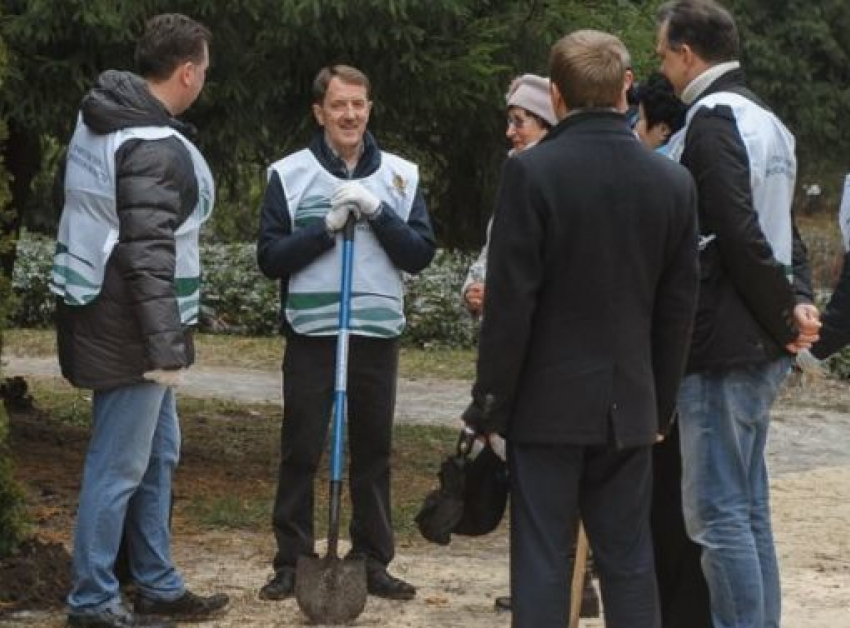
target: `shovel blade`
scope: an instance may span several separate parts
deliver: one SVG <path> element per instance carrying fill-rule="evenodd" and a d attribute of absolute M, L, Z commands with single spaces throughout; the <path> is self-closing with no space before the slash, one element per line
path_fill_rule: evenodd
<path fill-rule="evenodd" d="M 367 598 L 367 583 L 365 561 L 361 559 L 342 559 L 330 555 L 323 558 L 303 556 L 299 558 L 297 565 L 295 594 L 299 608 L 313 623 L 333 625 L 346 624 L 356 619 L 363 611 Z"/>

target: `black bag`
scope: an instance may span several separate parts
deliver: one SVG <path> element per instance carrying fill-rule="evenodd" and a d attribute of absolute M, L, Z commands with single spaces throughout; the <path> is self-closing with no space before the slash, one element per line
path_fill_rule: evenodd
<path fill-rule="evenodd" d="M 441 545 L 449 544 L 452 533 L 468 536 L 480 536 L 493 531 L 502 520 L 506 507 L 508 490 L 507 466 L 488 443 L 472 458 L 471 453 L 476 436 L 464 429 L 459 436 L 455 454 L 446 458 L 442 463 L 438 473 L 439 487 L 428 494 L 415 519 L 420 532 L 425 539 Z"/>

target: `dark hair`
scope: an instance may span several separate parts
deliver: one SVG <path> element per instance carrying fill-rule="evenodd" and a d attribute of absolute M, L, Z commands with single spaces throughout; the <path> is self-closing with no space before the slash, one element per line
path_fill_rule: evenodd
<path fill-rule="evenodd" d="M 667 45 L 675 51 L 684 44 L 688 45 L 694 53 L 706 62 L 717 63 L 736 59 L 739 55 L 739 34 L 734 19 L 728 10 L 712 0 L 673 0 L 662 5 L 658 10 L 656 17 L 658 24 L 667 26 Z"/>
<path fill-rule="evenodd" d="M 659 72 L 653 72 L 642 82 L 635 87 L 633 94 L 633 103 L 643 105 L 644 114 L 648 130 L 660 123 L 666 123 L 674 133 L 683 127 L 685 118 L 686 107 L 682 101 L 676 96 L 669 80 Z"/>
<path fill-rule="evenodd" d="M 351 66 L 340 64 L 323 67 L 319 72 L 314 80 L 313 87 L 313 93 L 314 103 L 319 104 L 323 103 L 329 84 L 334 77 L 339 78 L 343 83 L 358 85 L 365 87 L 367 98 L 370 96 L 371 86 L 369 79 L 363 72 L 358 69 Z"/>
<path fill-rule="evenodd" d="M 135 61 L 138 72 L 145 78 L 156 80 L 167 80 L 179 65 L 188 62 L 200 63 L 203 59 L 205 43 L 208 47 L 212 37 L 211 32 L 203 25 L 181 14 L 170 13 L 155 16 L 146 23 L 144 33 L 138 41 L 135 50 Z"/>

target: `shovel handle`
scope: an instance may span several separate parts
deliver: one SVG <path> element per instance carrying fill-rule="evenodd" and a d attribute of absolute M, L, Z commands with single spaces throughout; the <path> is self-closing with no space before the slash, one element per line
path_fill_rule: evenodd
<path fill-rule="evenodd" d="M 353 242 L 356 219 L 351 212 L 344 228 L 338 335 L 336 349 L 333 424 L 331 467 L 331 481 L 341 481 L 344 458 L 343 447 L 346 409 L 347 371 L 349 339 L 350 310 L 353 257 Z"/>
<path fill-rule="evenodd" d="M 350 311 L 353 262 L 353 244 L 356 222 L 355 212 L 350 212 L 343 233 L 343 244 L 338 335 L 336 349 L 333 419 L 330 465 L 328 555 L 336 558 L 339 532 L 341 500 L 342 471 L 344 462 L 344 436 L 347 405 L 346 401 L 347 387 Z"/>

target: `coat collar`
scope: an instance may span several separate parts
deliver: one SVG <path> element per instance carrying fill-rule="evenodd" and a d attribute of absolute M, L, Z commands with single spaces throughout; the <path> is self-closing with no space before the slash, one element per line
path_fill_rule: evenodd
<path fill-rule="evenodd" d="M 544 136 L 539 145 L 553 140 L 561 135 L 566 133 L 581 132 L 612 131 L 633 134 L 624 113 L 606 109 L 591 109 L 577 112 L 564 118 Z"/>
<path fill-rule="evenodd" d="M 745 77 L 742 69 L 737 68 L 729 71 L 721 75 L 708 85 L 693 101 L 696 102 L 708 95 L 724 91 L 733 91 L 745 88 Z"/>

